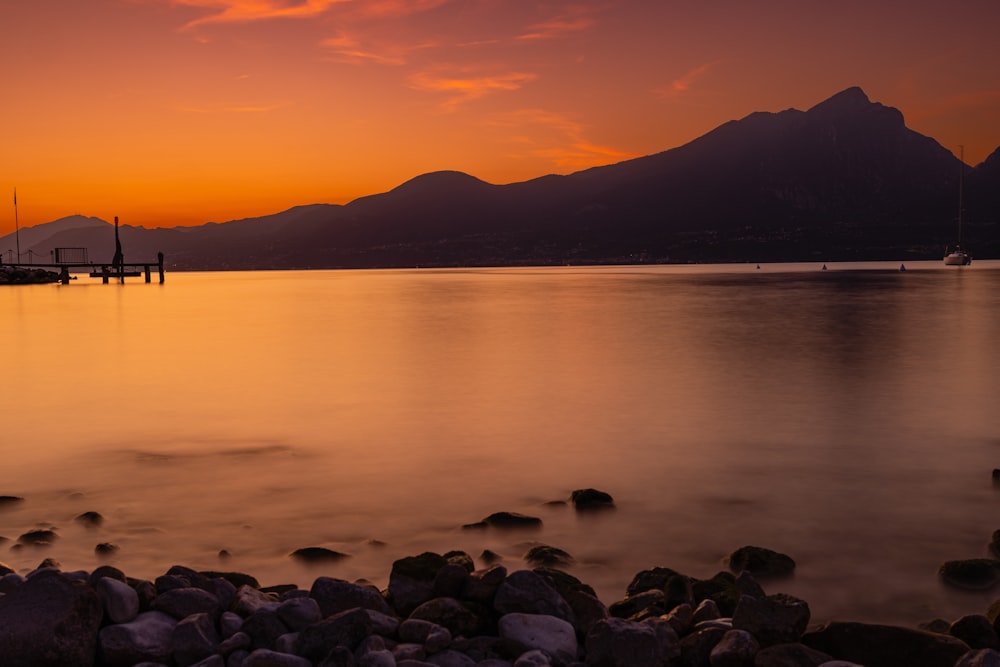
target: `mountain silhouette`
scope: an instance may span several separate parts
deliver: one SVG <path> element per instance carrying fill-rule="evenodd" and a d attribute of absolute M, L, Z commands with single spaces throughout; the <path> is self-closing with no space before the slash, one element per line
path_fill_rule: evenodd
<path fill-rule="evenodd" d="M 656 154 L 561 176 L 549 175 L 519 183 L 495 185 L 461 172 L 443 171 L 420 175 L 385 193 L 359 198 L 345 205 L 312 204 L 268 216 L 186 228 L 152 229 L 122 225 L 120 231 L 126 259 L 144 260 L 164 251 L 168 268 L 194 270 L 510 265 L 585 263 L 940 259 L 945 246 L 955 241 L 959 180 L 965 177 L 963 240 L 977 258 L 1000 257 L 1000 149 L 972 169 L 935 141 L 906 127 L 901 111 L 871 101 L 861 88 L 851 87 L 804 111 L 758 112 L 724 124 L 685 145 Z M 72 218 L 21 230 L 21 248 L 46 257 L 53 247 L 88 247 L 92 261 L 108 261 L 114 250 L 112 230 L 91 218 Z M 12 235 L 0 239 L 0 251 L 15 245 Z"/>

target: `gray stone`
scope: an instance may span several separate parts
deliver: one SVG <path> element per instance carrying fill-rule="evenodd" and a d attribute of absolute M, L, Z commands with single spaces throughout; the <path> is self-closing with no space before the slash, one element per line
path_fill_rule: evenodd
<path fill-rule="evenodd" d="M 649 619 L 640 623 L 612 617 L 596 623 L 586 638 L 586 664 L 592 667 L 664 667 L 680 655 L 679 643 L 676 634 L 667 622 L 659 619 Z"/>
<path fill-rule="evenodd" d="M 608 608 L 595 595 L 579 590 L 571 590 L 563 594 L 563 597 L 569 605 L 573 613 L 574 623 L 578 636 L 585 637 L 596 622 L 609 617 Z"/>
<path fill-rule="evenodd" d="M 215 653 L 220 641 L 212 616 L 206 613 L 199 613 L 184 618 L 174 628 L 171 640 L 171 649 L 174 659 L 180 667 L 185 667 L 204 659 Z"/>
<path fill-rule="evenodd" d="M 779 644 L 761 649 L 757 654 L 754 660 L 754 667 L 817 667 L 831 660 L 831 656 L 823 652 L 811 648 L 800 643 L 789 643 L 785 644 Z M 899 667 L 904 667 L 905 663 L 900 663 Z"/>
<path fill-rule="evenodd" d="M 952 665 L 969 650 L 969 646 L 955 637 L 895 626 L 849 622 L 831 622 L 818 629 L 810 631 L 803 636 L 802 643 L 839 659 L 860 663 L 868 667 L 896 667 L 903 665 L 910 667 L 938 667 L 942 665 Z"/>
<path fill-rule="evenodd" d="M 1000 560 L 981 558 L 976 559 L 954 560 L 943 563 L 938 570 L 943 581 L 957 588 L 968 590 L 988 590 L 994 588 L 1000 581 Z"/>
<path fill-rule="evenodd" d="M 274 650 L 276 640 L 282 635 L 287 633 L 290 629 L 281 621 L 276 608 L 266 607 L 258 610 L 246 618 L 240 630 L 252 637 L 252 649 L 264 648 Z"/>
<path fill-rule="evenodd" d="M 575 490 L 571 492 L 570 500 L 577 511 L 598 510 L 612 508 L 614 507 L 614 501 L 612 496 L 606 492 L 591 488 Z"/>
<path fill-rule="evenodd" d="M 248 585 L 243 585 L 238 588 L 235 595 L 229 610 L 244 618 L 248 617 L 254 612 L 263 607 L 278 604 L 277 596 L 262 591 Z"/>
<path fill-rule="evenodd" d="M 475 661 L 462 653 L 449 649 L 428 657 L 425 661 L 437 667 L 475 667 Z"/>
<path fill-rule="evenodd" d="M 247 633 L 241 632 L 236 632 L 219 643 L 217 649 L 220 654 L 227 655 L 237 650 L 249 650 L 252 645 L 252 639 Z"/>
<path fill-rule="evenodd" d="M 785 554 L 761 547 L 755 546 L 744 546 L 733 552 L 728 559 L 730 568 L 734 573 L 748 572 L 755 577 L 779 577 L 793 574 L 795 567 L 795 561 Z"/>
<path fill-rule="evenodd" d="M 1000 652 L 993 649 L 979 649 L 970 651 L 963 656 L 955 663 L 954 667 L 1000 667 Z"/>
<path fill-rule="evenodd" d="M 143 661 L 158 662 L 167 664 L 171 662 L 173 632 L 178 622 L 171 616 L 160 611 L 150 611 L 139 614 L 134 620 L 127 623 L 107 626 L 100 630 L 99 636 L 100 648 L 104 663 L 110 667 L 130 666 Z"/>
<path fill-rule="evenodd" d="M 552 663 L 549 657 L 544 651 L 537 649 L 533 649 L 519 656 L 514 663 L 514 667 L 550 667 Z"/>
<path fill-rule="evenodd" d="M 423 661 L 430 652 L 421 643 L 398 643 L 392 650 L 393 655 L 397 663 L 402 660 L 419 661 Z"/>
<path fill-rule="evenodd" d="M 679 664 L 684 667 L 689 667 L 709 665 L 711 653 L 722 639 L 728 630 L 724 628 L 710 627 L 706 628 L 696 628 L 689 634 L 683 637 L 679 643 L 680 657 Z"/>
<path fill-rule="evenodd" d="M 464 559 L 456 556 L 449 559 L 447 563 L 436 574 L 432 587 L 435 597 L 460 597 L 470 576 L 471 571 L 465 563 Z"/>
<path fill-rule="evenodd" d="M 191 615 L 199 613 L 206 613 L 215 618 L 222 612 L 218 598 L 209 592 L 199 588 L 189 587 L 170 589 L 160 594 L 151 602 L 151 610 L 165 613 L 179 620 Z"/>
<path fill-rule="evenodd" d="M 538 567 L 554 567 L 565 566 L 573 564 L 575 560 L 569 553 L 562 549 L 543 544 L 532 546 L 524 556 L 524 560 L 529 564 Z"/>
<path fill-rule="evenodd" d="M 459 601 L 453 598 L 435 598 L 420 605 L 410 614 L 410 618 L 429 621 L 447 628 L 453 636 L 464 636 L 469 637 L 481 634 L 488 628 L 491 613 L 489 609 L 476 603 Z"/>
<path fill-rule="evenodd" d="M 452 640 L 451 632 L 443 626 L 427 620 L 411 618 L 399 623 L 398 634 L 401 641 L 419 644 L 425 647 L 428 653 L 435 653 L 449 647 Z"/>
<path fill-rule="evenodd" d="M 219 621 L 220 636 L 224 638 L 228 637 L 240 631 L 244 618 L 233 612 L 226 611 L 221 614 Z"/>
<path fill-rule="evenodd" d="M 713 620 L 721 618 L 721 614 L 715 602 L 710 599 L 703 599 L 696 608 L 693 613 L 693 622 L 696 624 L 709 620 Z"/>
<path fill-rule="evenodd" d="M 434 585 L 438 572 L 449 562 L 443 556 L 430 552 L 426 552 L 417 556 L 407 557 L 394 561 L 390 574 L 387 591 L 388 600 L 400 616 L 407 617 L 420 605 L 434 598 Z"/>
<path fill-rule="evenodd" d="M 394 636 L 396 633 L 400 624 L 400 620 L 395 617 L 368 609 L 365 610 L 370 620 L 372 627 L 372 632 L 385 637 Z"/>
<path fill-rule="evenodd" d="M 612 603 L 608 608 L 609 616 L 634 620 L 641 620 L 646 617 L 663 615 L 667 610 L 665 596 L 662 590 L 652 589 L 627 597 L 623 600 Z"/>
<path fill-rule="evenodd" d="M 101 605 L 97 594 L 84 583 L 64 578 L 57 570 L 38 573 L 0 597 L 0 665 L 7 667 L 34 667 L 38 665 L 61 665 L 86 666 L 93 665 L 97 647 L 97 636 L 102 614 Z"/>
<path fill-rule="evenodd" d="M 220 655 L 212 655 L 189 667 L 225 667 L 225 659 Z"/>
<path fill-rule="evenodd" d="M 962 640 L 973 649 L 995 649 L 1000 648 L 1000 642 L 996 631 L 993 625 L 985 615 L 966 615 L 953 622 L 948 629 L 948 634 Z"/>
<path fill-rule="evenodd" d="M 390 650 L 383 649 L 366 652 L 359 657 L 357 661 L 358 667 L 396 667 L 396 660 L 394 655 Z"/>
<path fill-rule="evenodd" d="M 121 581 L 107 577 L 103 577 L 95 582 L 94 587 L 103 608 L 106 617 L 113 624 L 125 623 L 131 621 L 139 614 L 140 604 L 138 593 L 132 587 Z"/>
<path fill-rule="evenodd" d="M 540 649 L 564 663 L 577 659 L 578 645 L 575 629 L 572 624 L 562 619 L 547 615 L 516 613 L 504 614 L 498 621 L 498 633 L 500 637 L 516 641 L 531 649 Z"/>
<path fill-rule="evenodd" d="M 808 604 L 803 600 L 784 594 L 776 594 L 765 598 L 741 597 L 734 612 L 732 625 L 734 629 L 741 629 L 750 632 L 764 647 L 776 644 L 798 642 L 808 626 L 810 615 Z"/>
<path fill-rule="evenodd" d="M 518 612 L 551 615 L 573 623 L 575 619 L 573 612 L 568 603 L 544 577 L 532 571 L 522 570 L 510 574 L 498 588 L 494 601 L 494 609 L 501 614 Z"/>
<path fill-rule="evenodd" d="M 300 631 L 296 650 L 297 654 L 315 661 L 322 659 L 332 648 L 340 646 L 352 650 L 366 637 L 371 633 L 372 622 L 365 610 L 359 608 L 342 612 L 327 618 Z"/>
<path fill-rule="evenodd" d="M 323 618 L 328 617 L 337 613 L 358 607 L 372 610 L 385 614 L 392 614 L 392 610 L 378 589 L 369 585 L 361 585 L 338 579 L 327 577 L 318 577 L 314 582 L 309 592 L 309 597 L 315 600 Z"/>
<path fill-rule="evenodd" d="M 312 662 L 304 658 L 292 654 L 282 653 L 266 649 L 257 649 L 252 652 L 243 659 L 242 663 L 242 667 L 313 667 Z"/>
<path fill-rule="evenodd" d="M 726 632 L 710 653 L 709 660 L 711 667 L 742 667 L 752 664 L 753 660 L 760 648 L 759 643 L 750 633 L 742 630 L 733 629 Z"/>
<path fill-rule="evenodd" d="M 492 606 L 494 598 L 499 587 L 507 577 L 507 568 L 502 565 L 494 565 L 486 569 L 473 572 L 465 582 L 460 598 Z"/>
<path fill-rule="evenodd" d="M 290 630 L 297 631 L 322 619 L 321 609 L 317 601 L 309 596 L 302 598 L 292 598 L 280 603 L 277 609 L 278 616 L 281 620 Z"/>

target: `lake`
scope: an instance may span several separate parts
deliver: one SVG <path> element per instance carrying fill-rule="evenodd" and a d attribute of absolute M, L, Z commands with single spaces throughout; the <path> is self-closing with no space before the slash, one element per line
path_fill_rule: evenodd
<path fill-rule="evenodd" d="M 251 572 L 265 585 L 293 583 L 306 587 L 319 575 L 386 583 L 392 560 L 426 551 L 495 551 L 510 570 L 527 567 L 522 556 L 536 542 L 565 549 L 578 561 L 567 570 L 595 587 L 606 604 L 620 599 L 636 571 L 662 565 L 704 579 L 726 568 L 726 555 L 747 544 L 788 553 L 798 562 L 794 578 L 764 583 L 768 593 L 785 592 L 807 599 L 816 622 L 833 618 L 906 623 L 984 612 L 999 594 L 948 590 L 936 570 L 946 560 L 982 557 L 1000 520 L 1000 491 L 990 477 L 1000 460 L 1000 262 L 978 261 L 968 268 L 916 262 L 900 273 L 896 263 L 752 265 L 269 272 L 167 273 L 165 284 L 108 284 L 82 276 L 68 284 L 0 288 L 3 390 L 1 493 L 26 499 L 0 508 L 0 561 L 25 572 L 52 556 L 67 570 L 114 564 L 133 577 L 155 578 L 172 565 Z M 460 529 L 496 511 L 521 512 L 544 520 L 537 532 Z M 582 515 L 558 501 L 587 486 L 612 493 L 616 510 Z M 308 568 L 288 558 L 291 550 L 319 545 L 352 555 L 337 563 Z M 61 537 L 50 547 L 10 548 L 20 534 L 35 527 L 54 527 Z M 89 510 L 104 515 L 102 526 L 86 528 L 73 518 Z M 93 546 L 106 541 L 121 547 L 114 557 L 97 558 Z"/>

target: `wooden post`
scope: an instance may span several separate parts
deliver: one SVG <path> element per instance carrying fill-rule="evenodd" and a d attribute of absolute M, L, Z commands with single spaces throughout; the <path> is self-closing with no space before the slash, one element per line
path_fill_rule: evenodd
<path fill-rule="evenodd" d="M 159 279 L 159 283 L 162 284 L 164 283 L 164 256 L 163 252 L 158 252 L 158 259 Z"/>
<path fill-rule="evenodd" d="M 150 266 L 151 265 L 148 264 L 144 265 L 145 273 L 145 282 L 150 284 L 151 280 L 151 273 Z"/>
<path fill-rule="evenodd" d="M 101 267 L 102 277 L 102 284 L 109 284 L 109 273 L 107 265 Z"/>

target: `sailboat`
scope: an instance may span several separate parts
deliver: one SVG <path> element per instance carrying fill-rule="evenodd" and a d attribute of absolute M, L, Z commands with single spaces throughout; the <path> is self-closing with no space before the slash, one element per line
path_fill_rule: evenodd
<path fill-rule="evenodd" d="M 972 256 L 961 246 L 962 228 L 963 200 L 963 185 L 965 165 L 964 160 L 964 146 L 960 146 L 960 164 L 959 187 L 958 218 L 958 232 L 957 243 L 949 249 L 946 249 L 944 260 L 945 265 L 954 265 L 961 266 L 970 265 L 972 261 Z"/>

